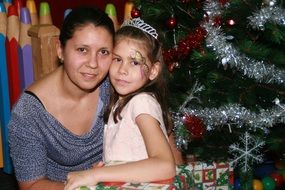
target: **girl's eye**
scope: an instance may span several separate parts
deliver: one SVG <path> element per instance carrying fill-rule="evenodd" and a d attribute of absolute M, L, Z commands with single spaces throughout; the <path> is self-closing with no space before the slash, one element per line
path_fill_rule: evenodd
<path fill-rule="evenodd" d="M 134 60 L 133 59 L 130 63 L 135 66 L 140 65 L 142 64 L 138 61 Z"/>
<path fill-rule="evenodd" d="M 113 57 L 113 62 L 119 63 L 123 61 L 121 60 L 123 59 L 116 57 L 114 59 Z"/>

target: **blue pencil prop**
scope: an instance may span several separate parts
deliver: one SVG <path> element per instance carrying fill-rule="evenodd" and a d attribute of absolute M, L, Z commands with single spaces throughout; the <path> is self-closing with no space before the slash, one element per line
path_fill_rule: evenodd
<path fill-rule="evenodd" d="M 8 8 L 11 4 L 12 6 L 12 0 L 3 0 L 3 4 L 4 4 L 6 10 L 8 10 Z"/>
<path fill-rule="evenodd" d="M 31 84 L 34 80 L 33 70 L 32 53 L 31 38 L 32 37 L 28 36 L 28 31 L 31 26 L 31 19 L 29 9 L 25 7 L 21 8 L 20 20 L 20 24 L 19 47 L 19 59 L 20 67 L 21 85 L 21 89 L 23 90 Z"/>
<path fill-rule="evenodd" d="M 7 20 L 6 9 L 3 3 L 0 3 L 0 57 L 0 112 L 1 128 L 3 152 L 4 167 L 4 171 L 7 173 L 12 173 L 12 166 L 11 161 L 9 155 L 8 136 L 8 132 L 7 128 L 10 117 L 10 103 L 9 94 L 8 79 L 8 75 L 6 59 L 6 49 L 5 45 L 7 29 Z"/>

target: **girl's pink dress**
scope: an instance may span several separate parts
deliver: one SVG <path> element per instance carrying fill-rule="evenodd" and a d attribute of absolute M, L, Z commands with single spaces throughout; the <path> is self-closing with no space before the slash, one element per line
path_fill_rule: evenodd
<path fill-rule="evenodd" d="M 133 97 L 121 112 L 122 120 L 120 120 L 115 124 L 113 120 L 113 114 L 111 113 L 109 117 L 107 125 L 105 125 L 104 134 L 104 160 L 106 164 L 113 163 L 117 161 L 124 162 L 128 162 L 140 160 L 148 158 L 148 157 L 144 141 L 139 129 L 135 122 L 135 118 L 141 114 L 148 114 L 155 118 L 160 124 L 161 129 L 167 138 L 167 134 L 163 120 L 161 108 L 159 104 L 156 99 L 152 96 L 146 93 L 142 93 Z M 145 126 L 148 127 L 154 127 L 152 126 Z"/>

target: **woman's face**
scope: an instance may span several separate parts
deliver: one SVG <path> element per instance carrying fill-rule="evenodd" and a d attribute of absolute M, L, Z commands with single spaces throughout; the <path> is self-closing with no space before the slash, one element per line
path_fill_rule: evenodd
<path fill-rule="evenodd" d="M 60 48 L 59 53 L 59 58 L 63 59 L 64 70 L 66 74 L 68 81 L 82 90 L 87 91 L 91 91 L 104 79 L 108 72 L 112 59 L 113 39 L 111 34 L 107 30 L 102 27 L 97 27 L 92 24 L 89 24 L 82 27 L 76 29 L 72 38 L 68 40 L 64 49 Z"/>

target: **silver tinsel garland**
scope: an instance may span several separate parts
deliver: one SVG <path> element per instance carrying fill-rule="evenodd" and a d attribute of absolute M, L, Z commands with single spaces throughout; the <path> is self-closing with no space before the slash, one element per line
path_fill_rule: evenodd
<path fill-rule="evenodd" d="M 220 62 L 226 69 L 228 64 L 231 68 L 235 68 L 239 71 L 245 76 L 256 79 L 257 82 L 263 83 L 267 83 L 285 85 L 285 71 L 277 68 L 273 65 L 268 64 L 263 61 L 258 61 L 250 58 L 242 54 L 231 44 L 227 42 L 229 37 L 225 36 L 222 31 L 220 27 L 215 26 L 214 18 L 222 13 L 222 8 L 219 2 L 215 1 L 209 1 L 205 3 L 204 10 L 209 16 L 209 21 L 204 23 L 203 26 L 207 32 L 206 42 L 207 46 L 215 51 L 217 58 Z M 280 20 L 284 21 L 284 14 L 279 16 L 281 16 Z M 260 18 L 261 16 L 257 17 Z"/>
<path fill-rule="evenodd" d="M 229 132 L 232 132 L 232 128 L 241 128 L 246 126 L 250 130 L 254 131 L 257 129 L 262 129 L 266 135 L 269 131 L 268 127 L 272 127 L 275 123 L 285 123 L 285 105 L 280 103 L 278 99 L 274 100 L 275 104 L 271 109 L 260 109 L 258 113 L 253 112 L 238 104 L 231 104 L 225 105 L 219 108 L 198 108 L 186 107 L 186 105 L 192 105 L 188 103 L 194 99 L 198 99 L 194 94 L 202 90 L 204 88 L 196 84 L 193 87 L 189 96 L 182 105 L 179 110 L 179 111 L 173 114 L 174 124 L 174 128 L 177 138 L 177 146 L 182 149 L 186 147 L 190 137 L 184 134 L 185 130 L 182 119 L 184 115 L 194 115 L 202 119 L 207 128 L 208 131 L 214 130 L 215 126 L 228 126 Z M 222 15 L 222 8 L 227 8 L 228 4 L 223 6 L 216 0 L 206 1 L 204 5 L 204 10 L 208 16 L 209 20 L 201 25 L 206 29 L 207 33 L 206 41 L 207 47 L 211 48 L 215 51 L 217 58 L 226 69 L 228 64 L 231 68 L 235 68 L 245 76 L 253 78 L 258 82 L 285 85 L 285 71 L 279 69 L 272 65 L 268 64 L 263 61 L 258 61 L 250 58 L 240 53 L 232 44 L 228 43 L 228 39 L 232 36 L 226 36 L 220 27 L 215 25 L 214 17 Z M 284 10 L 275 7 L 275 3 L 269 7 L 265 7 L 258 13 L 254 13 L 254 16 L 248 18 L 251 19 L 250 23 L 258 23 L 258 27 L 268 21 L 273 21 L 277 24 L 284 24 Z M 272 12 L 276 11 L 279 16 L 277 20 L 276 13 Z"/>
<path fill-rule="evenodd" d="M 285 105 L 279 104 L 270 109 L 259 109 L 259 113 L 255 113 L 243 107 L 238 104 L 229 104 L 218 108 L 203 108 L 199 109 L 187 108 L 183 109 L 183 113 L 186 115 L 193 115 L 197 116 L 202 119 L 204 123 L 207 127 L 207 130 L 213 130 L 215 126 L 219 126 L 224 125 L 228 126 L 230 131 L 234 127 L 240 128 L 246 126 L 251 130 L 255 130 L 258 128 L 262 129 L 266 134 L 268 130 L 267 127 L 272 127 L 276 123 L 285 123 Z"/>
<path fill-rule="evenodd" d="M 199 98 L 195 95 L 201 91 L 205 88 L 197 83 L 196 82 L 191 90 L 191 92 L 180 108 L 178 113 L 174 113 L 174 123 L 176 127 L 183 126 L 182 116 L 187 115 L 194 115 L 202 119 L 208 131 L 214 130 L 215 126 L 228 126 L 230 133 L 234 127 L 241 128 L 247 126 L 249 130 L 255 131 L 257 128 L 261 129 L 266 133 L 268 133 L 268 127 L 272 127 L 275 123 L 285 123 L 285 104 L 281 104 L 278 98 L 272 101 L 276 104 L 270 109 L 260 109 L 258 113 L 253 112 L 238 104 L 230 104 L 222 106 L 219 108 L 198 108 L 186 107 L 186 105 L 191 105 L 191 101 Z M 180 142 L 185 142 L 185 140 L 180 140 Z"/>
<path fill-rule="evenodd" d="M 250 26 L 255 29 L 259 30 L 263 30 L 265 29 L 264 26 L 266 22 L 271 22 L 277 25 L 285 25 L 285 10 L 277 6 L 267 6 L 254 13 L 253 14 L 252 16 L 248 17 Z"/>

